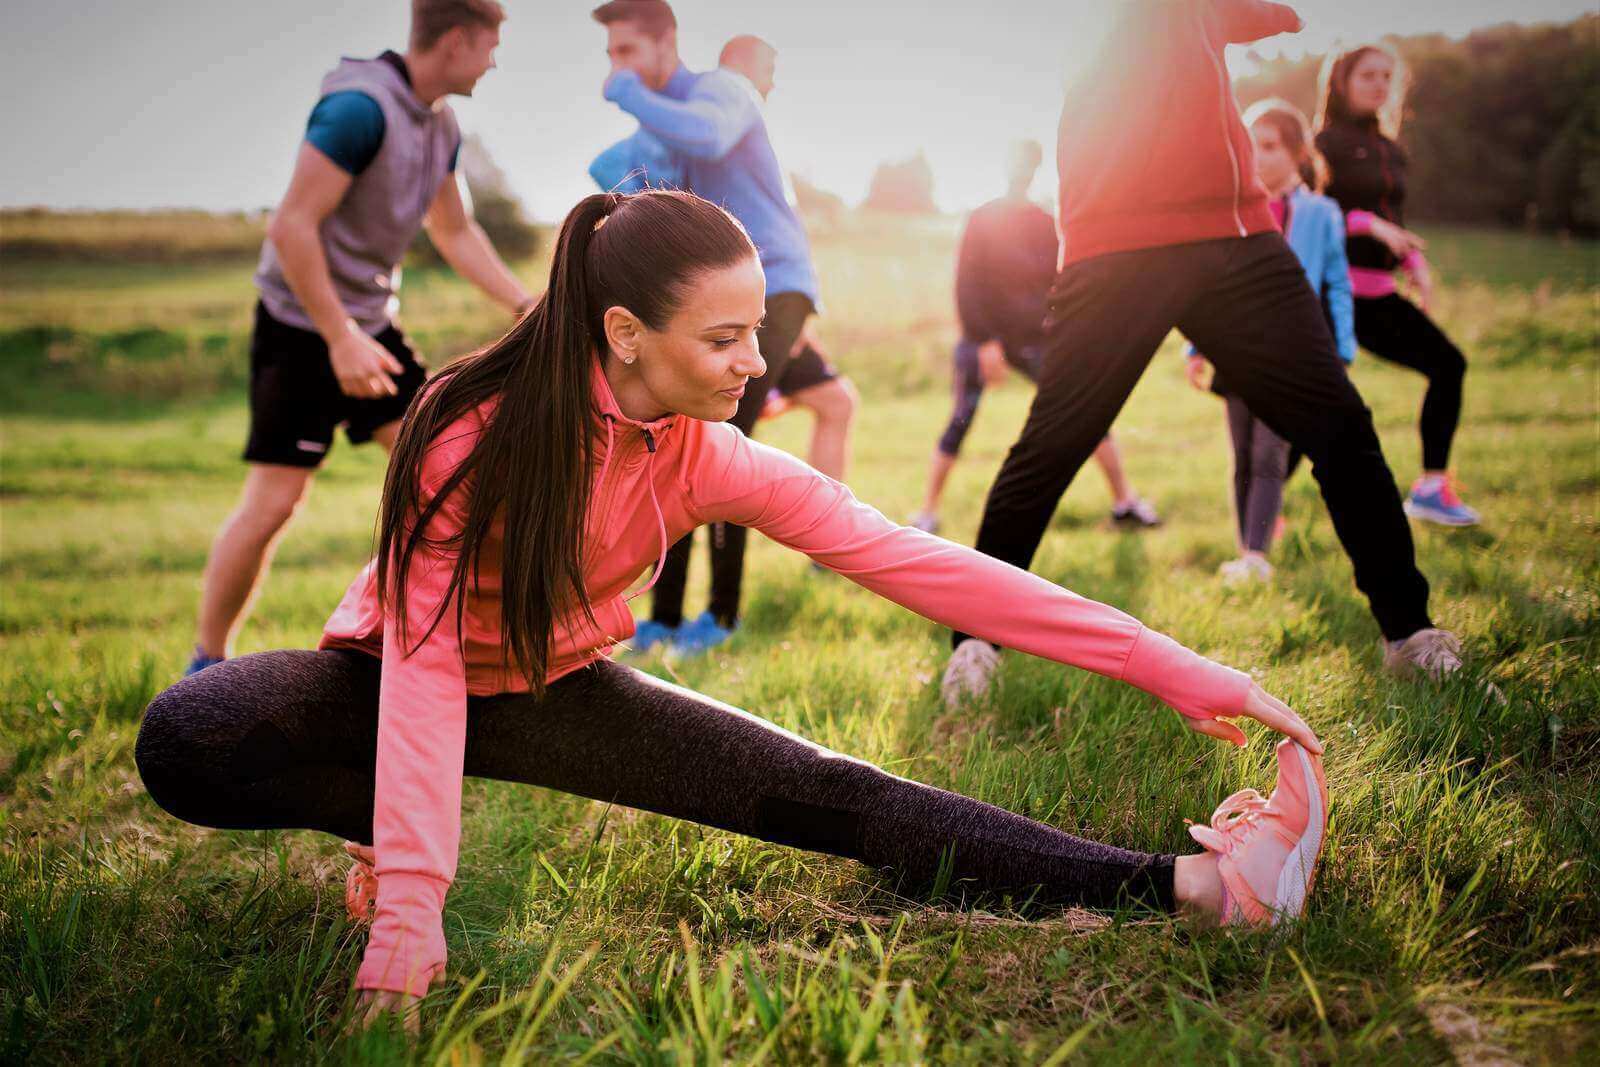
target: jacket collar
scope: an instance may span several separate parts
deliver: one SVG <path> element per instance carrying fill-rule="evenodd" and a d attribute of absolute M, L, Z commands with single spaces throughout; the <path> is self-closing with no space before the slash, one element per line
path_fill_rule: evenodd
<path fill-rule="evenodd" d="M 601 359 L 595 358 L 592 374 L 594 402 L 602 419 L 614 425 L 625 426 L 648 432 L 659 442 L 680 416 L 671 414 L 657 420 L 645 422 L 629 418 L 621 411 L 604 371 Z"/>

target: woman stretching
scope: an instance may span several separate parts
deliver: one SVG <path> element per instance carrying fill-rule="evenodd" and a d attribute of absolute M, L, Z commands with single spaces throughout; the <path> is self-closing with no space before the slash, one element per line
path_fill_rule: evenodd
<path fill-rule="evenodd" d="M 1343 215 L 1336 203 L 1307 189 L 1306 181 L 1318 181 L 1317 164 L 1306 116 L 1286 101 L 1271 99 L 1254 104 L 1242 117 L 1255 147 L 1256 173 L 1269 195 L 1269 208 L 1329 315 L 1339 357 L 1347 364 L 1353 361 L 1356 348 Z M 1210 389 L 1226 399 L 1228 425 L 1234 453 L 1234 498 L 1240 556 L 1219 568 L 1224 582 L 1235 584 L 1268 580 L 1274 571 L 1266 557 L 1280 516 L 1284 483 L 1291 470 L 1290 444 L 1250 411 L 1242 399 L 1228 389 L 1224 377 L 1212 375 Z M 1208 361 L 1191 347 L 1187 367 L 1188 381 L 1197 388 L 1205 388 Z"/>
<path fill-rule="evenodd" d="M 1239 672 L 1209 661 L 1122 613 L 950 542 L 891 523 L 836 482 L 723 424 L 764 364 L 754 341 L 763 314 L 764 279 L 754 247 L 731 215 L 685 192 L 588 196 L 563 223 L 545 297 L 506 337 L 440 372 L 407 416 L 385 484 L 377 558 L 351 584 L 315 651 L 276 651 L 233 659 L 182 681 L 151 702 L 135 753 L 151 797 L 179 818 L 219 828 L 314 828 L 352 840 L 352 910 L 375 878 L 371 934 L 356 980 L 370 1013 L 413 1003 L 445 970 L 442 908 L 457 865 L 462 774 L 535 784 L 892 869 L 906 884 L 931 885 L 945 862 L 976 890 L 1030 892 L 1049 902 L 1106 908 L 1134 900 L 1232 923 L 1267 923 L 1301 913 L 1325 829 L 1326 797 L 1316 737 L 1292 711 Z M 1175 858 L 1100 845 L 960 795 L 917 784 L 817 746 L 749 714 L 610 661 L 607 652 L 634 632 L 625 594 L 638 576 L 694 527 L 718 520 L 751 527 L 928 618 L 1131 683 L 1173 706 L 1197 732 L 1243 744 L 1243 732 L 1220 718 L 1249 717 L 1281 732 L 1277 790 L 1267 799 L 1249 789 L 1226 799 L 1208 825 L 1190 828 L 1204 851 Z"/>
<path fill-rule="evenodd" d="M 1479 522 L 1479 514 L 1459 500 L 1449 469 L 1451 447 L 1459 420 L 1466 362 L 1462 354 L 1427 314 L 1433 283 L 1420 238 L 1402 227 L 1407 187 L 1408 154 L 1396 143 L 1404 100 L 1404 78 L 1397 78 L 1398 58 L 1384 47 L 1363 46 L 1334 57 L 1325 69 L 1316 143 L 1330 170 L 1327 192 L 1345 212 L 1358 342 L 1376 356 L 1420 372 L 1429 379 L 1420 422 L 1423 471 L 1403 504 L 1408 516 L 1450 526 L 1469 526 Z M 1393 274 L 1403 268 L 1416 290 L 1421 307 L 1399 295 Z"/>

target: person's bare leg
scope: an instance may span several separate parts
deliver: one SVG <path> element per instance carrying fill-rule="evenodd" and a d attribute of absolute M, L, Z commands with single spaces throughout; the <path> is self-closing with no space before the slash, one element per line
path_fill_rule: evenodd
<path fill-rule="evenodd" d="M 376 441 L 387 453 L 392 453 L 395 444 L 402 424 L 401 420 L 396 420 L 376 428 L 373 432 L 372 440 Z"/>
<path fill-rule="evenodd" d="M 1100 468 L 1106 480 L 1113 499 L 1113 507 L 1121 507 L 1131 504 L 1137 497 L 1128 480 L 1121 460 L 1120 451 L 1112 434 L 1106 434 L 1092 455 Z"/>
<path fill-rule="evenodd" d="M 858 403 L 856 390 L 848 378 L 837 378 L 798 391 L 789 399 L 813 412 L 815 419 L 808 457 L 810 464 L 818 471 L 838 481 L 844 481 L 848 462 L 850 433 Z"/>
<path fill-rule="evenodd" d="M 958 457 L 946 453 L 940 449 L 936 449 L 931 462 L 925 499 L 922 509 L 922 515 L 937 516 L 945 485 Z"/>
<path fill-rule="evenodd" d="M 197 631 L 197 648 L 209 657 L 220 658 L 230 655 L 232 643 L 274 550 L 280 534 L 307 496 L 315 470 L 275 464 L 251 464 L 237 505 L 217 534 L 205 568 Z"/>

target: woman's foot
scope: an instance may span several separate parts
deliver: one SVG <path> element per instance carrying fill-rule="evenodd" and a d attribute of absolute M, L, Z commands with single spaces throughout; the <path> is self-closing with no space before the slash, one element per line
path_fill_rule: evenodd
<path fill-rule="evenodd" d="M 1225 585 L 1236 586 L 1257 583 L 1265 583 L 1273 577 L 1274 569 L 1264 556 L 1256 554 L 1247 554 L 1236 559 L 1225 562 L 1219 567 L 1219 575 Z"/>
<path fill-rule="evenodd" d="M 989 642 L 976 638 L 967 638 L 953 651 L 947 664 L 941 686 L 942 699 L 947 709 L 955 710 L 968 701 L 982 698 L 989 690 L 993 676 L 1000 663 L 1000 653 Z"/>
<path fill-rule="evenodd" d="M 1220 920 L 1224 925 L 1270 925 L 1300 916 L 1314 881 L 1316 866 L 1325 838 L 1328 809 L 1325 779 L 1320 758 L 1292 740 L 1285 739 L 1277 744 L 1278 782 L 1270 798 L 1263 798 L 1254 788 L 1233 794 L 1217 808 L 1208 826 L 1191 825 L 1188 830 L 1194 839 L 1216 858 L 1221 885 Z"/>
<path fill-rule="evenodd" d="M 650 619 L 637 624 L 634 636 L 628 643 L 628 650 L 635 654 L 645 655 L 659 645 L 673 640 L 680 627 L 675 627 Z"/>
<path fill-rule="evenodd" d="M 1111 515 L 1113 522 L 1121 526 L 1137 528 L 1153 528 L 1162 525 L 1162 519 L 1152 506 L 1140 497 L 1136 496 L 1114 505 Z"/>
<path fill-rule="evenodd" d="M 940 528 L 940 523 L 936 513 L 924 510 L 913 515 L 908 524 L 914 528 L 930 534 L 937 534 Z"/>
<path fill-rule="evenodd" d="M 709 610 L 679 627 L 672 639 L 672 647 L 682 655 L 699 655 L 728 641 L 736 631 L 737 623 L 725 627 L 718 622 Z"/>
<path fill-rule="evenodd" d="M 1478 512 L 1464 504 L 1457 494 L 1453 479 L 1449 474 L 1424 474 L 1413 486 L 1404 503 L 1404 511 L 1412 518 L 1448 526 L 1470 526 L 1479 524 L 1481 517 Z"/>
<path fill-rule="evenodd" d="M 346 841 L 344 849 L 354 862 L 347 874 L 345 896 L 347 911 L 352 922 L 359 924 L 370 923 L 374 914 L 378 892 L 378 880 L 374 870 L 375 854 L 373 847 Z"/>

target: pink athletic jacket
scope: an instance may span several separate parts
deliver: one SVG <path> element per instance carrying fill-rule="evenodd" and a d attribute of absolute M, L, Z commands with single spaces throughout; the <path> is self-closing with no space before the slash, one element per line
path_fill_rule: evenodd
<path fill-rule="evenodd" d="M 853 497 L 848 489 L 785 453 L 749 440 L 730 425 L 676 416 L 645 424 L 623 416 L 597 364 L 594 388 L 604 439 L 587 518 L 586 583 L 598 629 L 578 612 L 559 623 L 553 641 L 549 682 L 603 657 L 635 632 L 626 591 L 680 537 L 701 525 L 721 520 L 753 528 L 927 618 L 1013 649 L 1091 670 L 1133 684 L 1193 718 L 1240 712 L 1252 681 L 1246 675 L 1205 659 L 1114 608 L 1082 598 L 1034 575 L 933 535 L 897 525 Z M 451 609 L 429 639 L 407 656 L 378 600 L 373 563 L 355 579 L 326 627 L 321 647 L 357 649 L 382 657 L 374 826 L 379 901 L 357 986 L 421 994 L 443 970 L 446 954 L 441 911 L 457 862 L 468 696 L 529 690 L 528 682 L 502 660 L 500 644 L 499 525 L 481 555 L 478 586 L 470 588 L 460 632 Z M 421 478 L 424 494 L 437 490 L 469 451 L 493 408 L 488 405 L 442 432 L 427 456 Z M 418 551 L 408 575 L 407 604 L 413 641 L 441 604 L 452 560 Z M 465 516 L 465 492 L 457 490 L 430 523 L 430 535 L 442 537 L 458 529 Z"/>

